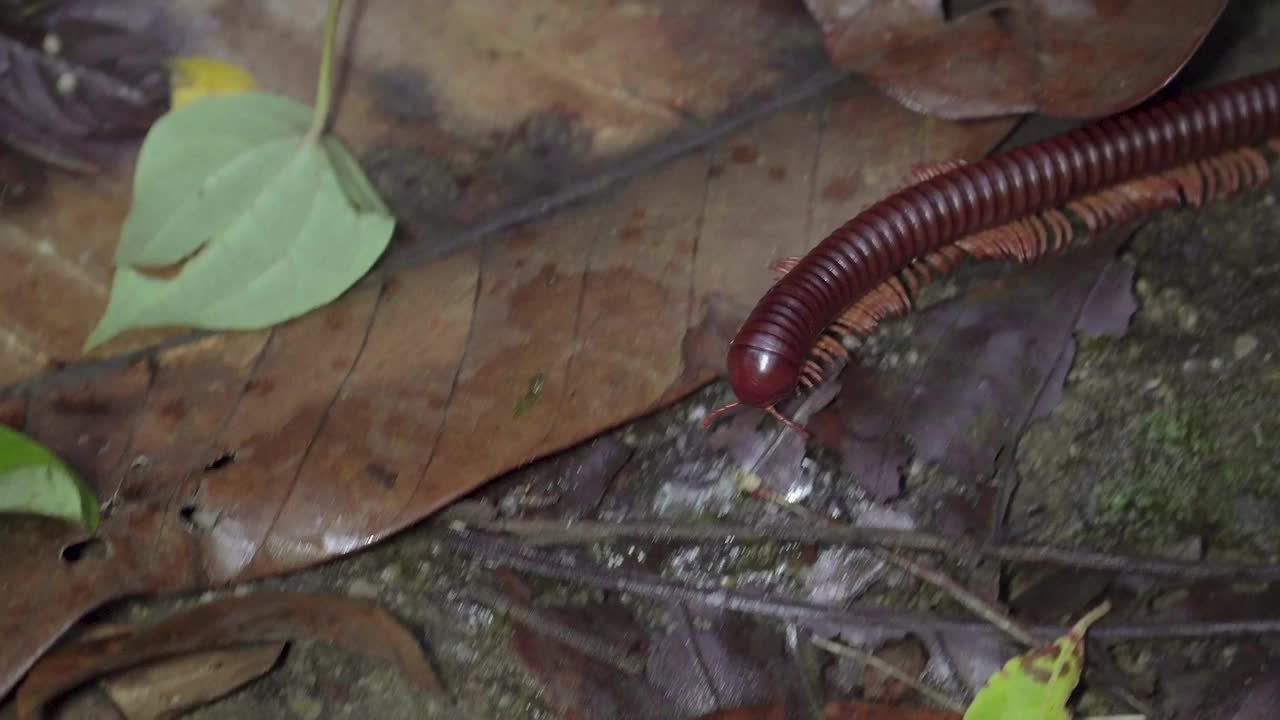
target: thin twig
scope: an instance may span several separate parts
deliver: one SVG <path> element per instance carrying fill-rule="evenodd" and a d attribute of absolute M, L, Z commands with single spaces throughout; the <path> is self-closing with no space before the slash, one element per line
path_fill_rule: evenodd
<path fill-rule="evenodd" d="M 988 623 L 945 618 L 926 613 L 900 611 L 883 607 L 832 607 L 792 598 L 762 595 L 728 588 L 698 588 L 666 580 L 656 574 L 632 570 L 608 570 L 522 545 L 506 538 L 461 530 L 444 534 L 442 539 L 450 548 L 497 566 L 507 567 L 540 576 L 662 601 L 696 602 L 706 606 L 802 623 L 814 623 L 878 629 L 889 628 L 920 632 L 995 632 Z M 1280 618 L 1246 621 L 1194 622 L 1102 623 L 1090 629 L 1090 636 L 1101 640 L 1180 639 L 1280 634 Z M 1061 624 L 1029 625 L 1028 630 L 1040 640 L 1049 640 L 1064 634 L 1069 629 Z"/>
<path fill-rule="evenodd" d="M 927 583 L 945 591 L 959 603 L 979 617 L 984 619 L 1017 641 L 1026 646 L 1035 646 L 1039 641 L 1024 626 L 999 608 L 981 598 L 962 586 L 948 575 L 915 562 L 899 554 L 885 551 L 880 551 L 881 556 L 898 567 Z"/>
<path fill-rule="evenodd" d="M 959 583 L 946 573 L 923 565 L 897 552 L 878 548 L 873 551 L 884 560 L 909 573 L 920 580 L 946 592 L 964 607 L 1027 647 L 1035 647 L 1039 642 L 1024 625 L 1010 616 L 1004 609 L 976 594 Z M 1099 690 L 1105 695 L 1116 701 L 1153 718 L 1151 706 L 1129 690 L 1126 684 L 1127 679 L 1112 666 L 1101 673 L 1091 670 L 1091 675 L 1104 675 Z M 844 526 L 835 520 L 771 493 L 756 493 L 755 496 L 784 508 L 815 524 L 831 526 Z M 1107 603 L 1094 611 L 1104 613 L 1111 607 Z"/>
<path fill-rule="evenodd" d="M 961 713 L 965 712 L 965 706 L 946 695 L 937 691 L 904 672 L 896 666 L 872 654 L 858 648 L 818 637 L 813 637 L 811 643 L 831 653 L 849 657 L 874 667 L 898 681 L 914 689 L 940 706 Z"/>
<path fill-rule="evenodd" d="M 748 526 L 719 523 L 676 524 L 657 522 L 608 523 L 591 521 L 500 520 L 480 523 L 458 522 L 456 528 L 517 535 L 527 544 L 537 546 L 566 546 L 626 540 L 634 541 L 712 543 L 791 542 L 868 547 L 934 553 L 965 562 L 981 556 L 1005 562 L 1062 566 L 1099 571 L 1194 580 L 1252 579 L 1273 581 L 1280 580 L 1280 564 L 1266 564 L 1190 561 L 1077 550 L 1049 546 L 981 544 L 962 538 L 910 530 L 786 522 Z"/>

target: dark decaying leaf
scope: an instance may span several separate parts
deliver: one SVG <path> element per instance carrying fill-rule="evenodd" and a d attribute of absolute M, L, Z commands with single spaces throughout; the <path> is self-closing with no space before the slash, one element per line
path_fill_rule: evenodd
<path fill-rule="evenodd" d="M 1064 2 L 1060 0 L 979 0 L 947 3 L 942 0 L 805 0 L 821 24 L 829 51 L 839 66 L 862 75 L 910 107 L 949 118 L 970 118 L 1036 111 L 1060 117 L 1099 117 L 1131 107 L 1166 85 L 1199 46 L 1228 3 L 1224 0 L 1136 0 L 1129 2 Z"/>
<path fill-rule="evenodd" d="M 127 632 L 75 642 L 48 655 L 35 666 L 19 688 L 16 696 L 19 717 L 29 717 L 59 695 L 92 679 L 161 660 L 204 651 L 272 641 L 307 639 L 326 640 L 380 661 L 394 664 L 410 681 L 427 690 L 442 690 L 414 635 L 387 612 L 365 602 L 341 596 L 313 595 L 281 592 L 217 600 L 175 614 L 156 623 Z"/>
<path fill-rule="evenodd" d="M 21 561 L 0 566 L 0 583 L 23 582 L 27 593 L 4 595 L 0 624 L 0 692 L 80 614 L 118 595 L 195 589 L 288 571 L 365 547 L 435 511 L 490 479 L 686 395 L 718 374 L 722 355 L 703 361 L 683 351 L 706 345 L 697 334 L 737 322 L 771 280 L 771 261 L 804 251 L 816 236 L 903 180 L 915 164 L 943 156 L 978 157 L 1008 130 L 1008 121 L 958 125 L 916 115 L 864 85 L 848 84 L 834 96 L 773 115 L 709 147 L 689 153 L 591 203 L 500 233 L 431 262 L 375 276 L 331 305 L 272 331 L 218 335 L 145 352 L 138 360 L 89 368 L 15 389 L 5 400 L 22 420 L 16 425 L 64 456 L 109 506 L 96 542 L 103 554 L 62 565 L 57 552 L 85 537 L 0 530 L 0 542 Z M 68 204 L 40 216 L 32 207 L 6 229 L 23 249 L 3 260 L 21 279 L 0 288 L 0 314 L 17 337 L 5 359 L 30 371 L 48 360 L 62 340 L 81 342 L 78 307 L 99 304 L 103 287 L 87 280 L 95 270 L 71 257 L 109 257 L 82 228 L 121 219 L 109 194 L 95 195 L 93 213 L 65 186 L 46 193 Z M 538 400 L 516 418 L 512 410 L 538 375 L 545 379 Z M 59 254 L 41 254 L 39 237 L 58 237 Z M 725 322 L 707 323 L 712 306 L 722 309 Z"/>
<path fill-rule="evenodd" d="M 688 716 L 716 709 L 764 701 L 778 692 L 787 675 L 787 658 L 781 634 L 770 626 L 728 613 L 705 611 L 694 614 L 687 607 L 673 603 L 669 605 L 671 626 L 668 632 L 654 640 L 647 670 L 650 681 L 679 708 L 681 716 Z"/>
<path fill-rule="evenodd" d="M 1238 676 L 1234 677 L 1237 682 L 1234 688 L 1220 687 L 1209 700 L 1202 716 L 1203 720 L 1267 720 L 1275 717 L 1280 707 L 1280 670 L 1273 666 L 1271 669 L 1242 678 Z"/>
<path fill-rule="evenodd" d="M 1160 655 L 1152 664 L 1156 683 L 1162 690 L 1163 708 L 1172 720 L 1258 720 L 1275 717 L 1280 701 L 1280 657 L 1265 647 L 1266 638 L 1257 638 L 1237 644 L 1228 654 L 1205 648 Z"/>
<path fill-rule="evenodd" d="M 832 702 L 825 707 L 820 720 L 960 720 L 961 716 L 952 711 L 924 709 L 888 704 L 884 704 L 855 701 Z M 702 716 L 697 720 L 787 720 L 794 716 L 788 712 L 788 707 L 782 703 L 756 705 L 730 709 Z"/>
<path fill-rule="evenodd" d="M 558 710 L 566 720 L 638 720 L 642 718 L 675 716 L 675 707 L 641 673 L 629 672 L 612 663 L 560 641 L 534 625 L 517 624 L 512 637 L 512 649 L 530 673 L 543 684 L 549 704 Z M 588 637 L 603 635 L 591 627 L 604 621 L 614 628 L 625 622 L 638 629 L 629 615 L 615 603 L 608 604 L 557 615 L 577 626 Z"/>
<path fill-rule="evenodd" d="M 845 429 L 839 447 L 854 478 L 875 498 L 894 498 L 901 490 L 904 471 L 911 460 L 938 464 L 961 478 L 989 478 L 999 453 L 1013 444 L 1030 421 L 1048 414 L 1058 404 L 1075 352 L 1074 333 L 1117 335 L 1123 332 L 1137 306 L 1131 294 L 1132 267 L 1113 262 L 1117 233 L 1082 250 L 1062 255 L 920 312 L 905 356 L 917 358 L 896 371 L 882 372 L 855 365 L 845 372 L 842 395 L 833 405 Z"/>
<path fill-rule="evenodd" d="M 176 38 L 165 36 L 174 30 L 166 26 L 157 4 L 130 1 L 63 0 L 47 4 L 48 10 L 0 25 L 0 84 L 6 89 L 0 96 L 0 140 L 13 147 L 59 165 L 82 169 L 103 163 L 128 144 L 139 139 L 154 120 L 168 108 L 168 73 L 165 62 Z"/>
<path fill-rule="evenodd" d="M 716 709 L 764 701 L 779 691 L 787 674 L 787 658 L 780 633 L 770 627 L 722 611 L 702 610 L 695 615 L 684 606 L 673 602 L 668 607 L 668 628 L 648 634 L 643 646 L 647 648 L 641 672 L 633 673 L 568 645 L 532 625 L 518 625 L 512 646 L 530 671 L 543 682 L 550 697 L 565 717 L 607 720 L 624 720 L 659 717 L 684 718 L 697 716 Z M 565 620 L 604 640 L 609 635 L 617 636 L 616 623 L 626 612 L 613 602 L 562 613 Z M 614 630 L 599 626 L 602 618 L 613 618 Z"/>

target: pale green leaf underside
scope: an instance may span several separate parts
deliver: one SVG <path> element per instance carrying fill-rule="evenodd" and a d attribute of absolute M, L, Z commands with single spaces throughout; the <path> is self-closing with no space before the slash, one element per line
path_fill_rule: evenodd
<path fill-rule="evenodd" d="M 93 491 L 51 451 L 24 435 L 0 425 L 0 514 L 11 513 L 35 514 L 65 519 L 79 524 L 90 531 L 96 529 L 99 517 L 98 503 Z"/>
<path fill-rule="evenodd" d="M 115 258 L 117 266 L 160 267 L 177 263 L 232 223 L 243 213 L 245 206 L 274 180 L 275 173 L 248 173 L 245 166 L 262 167 L 253 160 L 263 146 L 277 142 L 300 142 L 311 124 L 311 108 L 286 98 L 260 93 L 204 98 L 165 115 L 152 126 L 140 152 L 134 179 L 133 203 L 124 225 Z"/>
<path fill-rule="evenodd" d="M 175 113 L 207 113 L 209 124 L 183 117 L 183 124 L 151 131 L 140 157 L 134 210 L 130 216 L 130 233 L 123 239 L 108 309 L 86 344 L 89 348 L 127 329 L 174 325 L 219 329 L 249 329 L 269 326 L 305 313 L 338 297 L 367 271 L 387 247 L 395 222 L 350 153 L 333 137 L 312 141 L 306 136 L 310 110 L 289 100 L 261 94 L 213 97 L 197 101 Z M 206 148 L 194 149 L 207 128 L 218 128 L 223 155 L 217 162 Z M 190 256 L 176 275 L 166 278 L 143 274 L 134 268 L 168 264 Z M 229 140 L 239 131 L 243 143 Z"/>

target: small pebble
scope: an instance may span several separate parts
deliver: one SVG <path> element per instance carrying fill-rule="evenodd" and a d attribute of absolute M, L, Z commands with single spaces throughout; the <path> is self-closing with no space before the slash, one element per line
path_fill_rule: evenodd
<path fill-rule="evenodd" d="M 1219 357 L 1213 357 L 1209 362 L 1209 368 L 1213 371 L 1218 371 L 1222 369 L 1224 365 L 1224 361 Z"/>
<path fill-rule="evenodd" d="M 1257 338 L 1250 334 L 1242 334 L 1236 338 L 1233 344 L 1233 354 L 1237 360 L 1243 359 L 1252 353 L 1257 347 L 1259 342 Z"/>
<path fill-rule="evenodd" d="M 287 701 L 288 705 L 293 712 L 295 717 L 301 718 L 304 720 L 316 720 L 324 713 L 324 707 L 322 703 L 309 695 L 297 694 L 291 694 Z"/>
<path fill-rule="evenodd" d="M 1143 392 L 1149 392 L 1159 387 L 1162 383 L 1162 378 L 1156 377 L 1147 381 L 1143 386 Z"/>
<path fill-rule="evenodd" d="M 1196 330 L 1198 326 L 1199 317 L 1198 312 L 1192 309 L 1187 309 L 1181 313 L 1180 320 L 1184 331 L 1188 332 L 1192 332 Z"/>
<path fill-rule="evenodd" d="M 352 597 L 366 599 L 370 599 L 377 598 L 379 594 L 379 589 L 375 584 L 364 578 L 357 578 L 348 585 L 347 594 Z"/>
<path fill-rule="evenodd" d="M 78 82 L 76 75 L 71 72 L 63 72 L 57 78 L 55 85 L 56 89 L 61 95 L 66 96 L 70 95 L 75 92 Z"/>

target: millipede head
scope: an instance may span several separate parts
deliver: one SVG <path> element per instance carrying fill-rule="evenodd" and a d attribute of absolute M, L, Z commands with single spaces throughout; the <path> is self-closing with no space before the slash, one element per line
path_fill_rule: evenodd
<path fill-rule="evenodd" d="M 727 358 L 727 369 L 730 383 L 741 404 L 762 408 L 771 406 L 795 391 L 799 377 L 800 367 L 782 353 L 735 342 L 730 347 Z"/>

